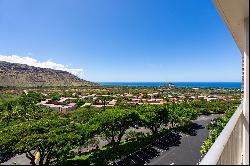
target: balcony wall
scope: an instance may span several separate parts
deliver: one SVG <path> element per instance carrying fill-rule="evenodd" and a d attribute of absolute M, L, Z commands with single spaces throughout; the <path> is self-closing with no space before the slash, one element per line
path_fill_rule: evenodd
<path fill-rule="evenodd" d="M 242 64 L 243 70 L 242 75 L 243 73 L 243 99 L 242 103 L 230 120 L 224 129 L 203 159 L 200 164 L 202 165 L 213 164 L 211 165 L 220 164 L 242 164 L 249 165 L 249 0 L 213 0 L 214 4 L 231 34 L 242 55 L 244 64 Z"/>
<path fill-rule="evenodd" d="M 200 165 L 239 165 L 243 164 L 244 154 L 244 152 L 243 135 L 244 126 L 247 125 L 245 117 L 243 114 L 243 104 L 241 104 L 235 112 L 223 130 L 210 149 L 201 162 Z"/>

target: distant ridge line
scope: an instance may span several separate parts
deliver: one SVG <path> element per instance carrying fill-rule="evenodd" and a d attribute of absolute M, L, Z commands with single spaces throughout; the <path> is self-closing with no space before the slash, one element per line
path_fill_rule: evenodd
<path fill-rule="evenodd" d="M 96 86 L 99 84 L 88 81 L 82 79 L 66 71 L 52 69 L 48 68 L 44 68 L 31 66 L 25 64 L 13 63 L 2 61 L 0 61 L 0 86 L 5 87 L 46 87 L 51 86 L 49 87 L 58 86 Z"/>

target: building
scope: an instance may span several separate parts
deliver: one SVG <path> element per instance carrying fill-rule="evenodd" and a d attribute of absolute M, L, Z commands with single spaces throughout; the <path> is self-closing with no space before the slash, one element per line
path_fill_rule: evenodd
<path fill-rule="evenodd" d="M 148 104 L 155 105 L 160 105 L 164 104 L 164 100 L 162 99 L 148 99 L 147 102 Z"/>
<path fill-rule="evenodd" d="M 66 98 L 62 97 L 59 101 L 53 101 L 49 99 L 44 100 L 46 101 L 42 101 L 37 105 L 41 105 L 59 112 L 65 112 L 63 113 L 70 111 L 71 111 L 77 108 L 77 104 L 72 102 L 68 102 L 69 99 L 76 99 L 74 98 Z"/>
<path fill-rule="evenodd" d="M 249 165 L 249 0 L 213 0 L 214 4 L 228 28 L 232 35 L 242 55 L 243 62 L 242 66 L 243 94 L 242 102 L 221 133 L 212 146 L 208 152 L 204 157 L 200 163 L 200 165 Z"/>

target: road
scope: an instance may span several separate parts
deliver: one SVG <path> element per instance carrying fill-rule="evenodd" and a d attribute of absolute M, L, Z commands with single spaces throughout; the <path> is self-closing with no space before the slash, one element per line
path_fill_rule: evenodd
<path fill-rule="evenodd" d="M 208 131 L 206 127 L 211 121 L 213 119 L 219 115 L 211 115 L 209 116 L 201 116 L 196 120 L 193 122 L 198 125 L 196 132 L 196 134 L 185 137 L 182 138 L 181 141 L 180 145 L 176 147 L 172 147 L 167 151 L 163 153 L 158 157 L 157 157 L 150 161 L 148 165 L 168 165 L 172 164 L 179 165 L 196 165 L 201 159 L 200 149 L 203 142 L 208 136 Z M 198 126 L 201 125 L 200 127 Z"/>
<path fill-rule="evenodd" d="M 30 160 L 27 158 L 25 154 L 20 154 L 22 155 L 17 155 L 13 157 L 9 160 L 5 162 L 1 163 L 0 164 L 1 165 L 30 165 Z"/>
<path fill-rule="evenodd" d="M 140 165 L 196 165 L 201 159 L 200 149 L 203 142 L 208 136 L 208 131 L 206 127 L 211 121 L 213 119 L 222 115 L 211 115 L 207 116 L 201 115 L 197 119 L 193 121 L 194 126 L 193 127 L 193 131 L 190 135 L 186 136 L 178 137 L 178 134 L 174 139 L 175 143 L 170 145 L 168 139 L 171 137 L 167 136 L 161 138 L 150 145 L 136 152 L 122 160 L 116 162 L 116 165 L 135 165 L 133 164 Z"/>

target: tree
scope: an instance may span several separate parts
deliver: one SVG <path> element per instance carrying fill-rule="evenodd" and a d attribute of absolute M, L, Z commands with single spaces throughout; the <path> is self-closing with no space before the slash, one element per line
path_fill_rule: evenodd
<path fill-rule="evenodd" d="M 223 117 L 220 117 L 215 119 L 209 124 L 207 128 L 209 129 L 209 134 L 208 138 L 204 141 L 201 147 L 200 153 L 203 155 L 205 155 L 211 147 L 226 125 L 234 113 L 238 106 L 236 103 L 231 105 L 230 106 L 227 111 Z"/>
<path fill-rule="evenodd" d="M 18 100 L 18 102 L 22 105 L 36 104 L 37 103 L 45 99 L 45 96 L 43 94 L 36 92 L 31 91 L 31 92 L 26 93 L 28 94 L 22 93 L 22 94 Z"/>
<path fill-rule="evenodd" d="M 70 101 L 76 103 L 79 108 L 81 106 L 84 105 L 85 101 L 83 99 L 79 98 L 75 99 L 70 99 Z"/>
<path fill-rule="evenodd" d="M 108 101 L 112 99 L 114 97 L 108 96 L 101 96 L 96 99 L 99 100 L 97 99 L 101 100 L 104 107 L 103 106 L 105 112 L 106 101 Z"/>
<path fill-rule="evenodd" d="M 64 161 L 72 155 L 71 150 L 77 147 L 83 143 L 84 131 L 83 127 L 79 128 L 76 123 L 71 123 L 68 119 L 57 117 L 51 117 L 50 119 L 44 118 L 37 120 L 28 121 L 14 125 L 6 127 L 0 131 L 0 152 L 19 154 L 26 153 L 26 157 L 30 160 L 30 164 L 36 165 L 35 160 L 35 152 L 39 152 L 40 156 L 39 165 L 46 165 L 51 164 L 53 158 L 53 162 L 60 163 Z"/>
<path fill-rule="evenodd" d="M 52 115 L 53 114 L 58 114 L 55 112 L 50 110 L 50 109 L 38 106 L 33 104 L 29 105 L 22 105 L 17 102 L 9 102 L 7 103 L 6 103 L 3 109 L 0 113 L 1 114 L 0 119 L 0 130 L 3 128 L 13 125 L 23 122 L 34 120 L 38 120 Z"/>
<path fill-rule="evenodd" d="M 50 95 L 51 100 L 55 101 L 60 100 L 61 96 L 58 92 L 55 92 L 51 94 Z"/>
<path fill-rule="evenodd" d="M 80 108 L 75 111 L 70 113 L 71 114 L 69 118 L 73 121 L 78 122 L 76 123 L 84 124 L 86 123 L 91 119 L 98 115 L 98 112 L 99 114 L 101 110 L 91 107 L 90 108 L 84 107 L 82 107 Z"/>
<path fill-rule="evenodd" d="M 111 144 L 113 148 L 116 148 L 120 143 L 122 137 L 125 133 L 125 132 L 129 127 L 133 126 L 138 123 L 139 117 L 137 113 L 133 110 L 121 109 L 112 108 L 107 110 L 106 111 L 99 114 L 97 116 L 90 120 L 89 125 L 90 125 L 99 133 Z"/>
<path fill-rule="evenodd" d="M 88 97 L 87 97 L 83 99 L 84 103 L 92 103 L 93 101 L 93 99 Z"/>
<path fill-rule="evenodd" d="M 154 105 L 156 106 L 148 105 L 144 105 L 146 106 L 142 106 L 138 107 L 138 113 L 139 111 L 141 121 L 143 122 L 145 126 L 151 130 L 153 134 L 157 133 L 158 132 L 158 128 L 163 124 L 166 124 L 168 121 L 168 115 L 167 110 L 164 106 L 160 106 Z"/>
<path fill-rule="evenodd" d="M 185 106 L 185 103 L 178 104 L 172 103 L 174 104 L 169 104 L 166 106 L 169 112 L 169 122 L 171 123 L 172 127 L 176 127 L 176 126 L 180 127 L 185 131 L 190 129 L 191 128 L 192 120 L 196 119 L 198 115 L 197 111 L 195 109 L 191 108 Z"/>
<path fill-rule="evenodd" d="M 117 107 L 121 108 L 125 108 L 126 106 L 125 98 L 123 97 L 117 97 L 116 100 L 117 100 L 116 105 Z"/>
<path fill-rule="evenodd" d="M 39 165 L 50 164 L 53 158 L 53 162 L 59 163 L 65 160 L 72 155 L 71 151 L 72 149 L 85 144 L 88 134 L 87 135 L 88 128 L 86 128 L 84 124 L 79 123 L 78 121 L 74 122 L 74 119 L 70 118 L 70 114 L 68 115 L 61 114 L 55 111 L 42 107 L 36 105 L 36 102 L 40 99 L 28 94 L 23 94 L 21 97 L 14 101 L 9 102 L 5 103 L 1 111 L 0 122 L 0 152 L 11 154 L 19 154 L 26 153 L 26 155 L 30 160 L 30 162 L 33 166 L 34 164 L 35 153 L 39 151 L 40 157 Z"/>

